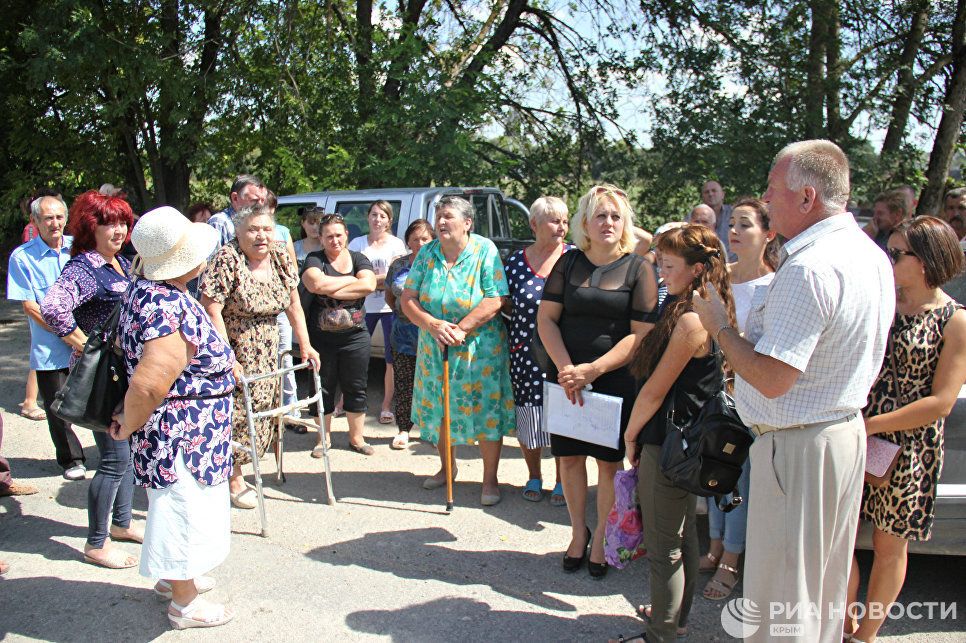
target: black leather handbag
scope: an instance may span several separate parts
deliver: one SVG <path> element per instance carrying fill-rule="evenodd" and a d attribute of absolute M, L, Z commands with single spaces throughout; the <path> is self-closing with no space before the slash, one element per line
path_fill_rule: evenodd
<path fill-rule="evenodd" d="M 724 383 L 716 395 L 708 400 L 691 422 L 684 426 L 674 423 L 673 406 L 667 417 L 667 433 L 661 449 L 661 472 L 676 486 L 696 495 L 715 498 L 720 509 L 727 512 L 741 504 L 742 499 L 737 489 L 738 481 L 755 435 L 742 422 L 735 409 L 733 399 L 725 392 Z"/>
<path fill-rule="evenodd" d="M 72 424 L 96 431 L 107 431 L 112 422 L 112 417 L 123 401 L 128 387 L 128 379 L 122 350 L 117 343 L 118 324 L 121 306 L 119 301 L 109 317 L 90 334 L 81 356 L 72 367 L 64 385 L 56 394 L 50 409 L 59 417 Z"/>

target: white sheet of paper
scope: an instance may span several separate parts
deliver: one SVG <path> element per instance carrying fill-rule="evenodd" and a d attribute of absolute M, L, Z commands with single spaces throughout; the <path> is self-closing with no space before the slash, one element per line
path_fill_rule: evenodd
<path fill-rule="evenodd" d="M 619 448 L 621 414 L 623 398 L 582 390 L 583 406 L 573 404 L 569 401 L 563 388 L 559 385 L 544 381 L 544 388 L 542 421 L 543 429 L 553 434 L 572 438 L 614 449 Z"/>

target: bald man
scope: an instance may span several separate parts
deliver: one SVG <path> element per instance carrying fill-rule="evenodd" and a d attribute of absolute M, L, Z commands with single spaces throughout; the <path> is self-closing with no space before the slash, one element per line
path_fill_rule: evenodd
<path fill-rule="evenodd" d="M 703 203 L 713 210 L 716 218 L 716 226 L 713 228 L 717 235 L 724 245 L 726 251 L 729 255 L 729 259 L 733 261 L 737 259 L 730 251 L 729 235 L 730 227 L 730 222 L 732 207 L 724 204 L 724 194 L 722 186 L 716 181 L 712 180 L 707 180 L 702 187 L 701 194 Z"/>
<path fill-rule="evenodd" d="M 713 209 L 703 203 L 694 207 L 688 216 L 687 221 L 692 224 L 705 226 L 713 231 L 717 234 L 716 229 L 717 218 Z"/>

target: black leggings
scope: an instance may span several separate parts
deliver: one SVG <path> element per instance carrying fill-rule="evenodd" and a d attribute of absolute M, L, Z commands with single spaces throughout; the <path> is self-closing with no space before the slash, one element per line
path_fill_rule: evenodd
<path fill-rule="evenodd" d="M 340 389 L 343 396 L 343 407 L 346 412 L 358 412 L 365 413 L 367 409 L 368 368 L 371 348 L 369 335 L 364 327 L 343 332 L 310 331 L 310 341 L 313 348 L 319 353 L 321 361 L 320 375 L 322 387 L 322 398 L 325 415 L 334 412 L 336 388 Z M 309 410 L 314 416 L 317 412 L 314 406 Z"/>

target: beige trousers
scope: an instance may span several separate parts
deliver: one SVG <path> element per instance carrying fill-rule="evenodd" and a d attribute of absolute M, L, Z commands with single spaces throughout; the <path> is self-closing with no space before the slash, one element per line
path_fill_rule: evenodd
<path fill-rule="evenodd" d="M 847 584 L 856 533 L 865 466 L 866 442 L 864 422 L 860 414 L 847 421 L 809 425 L 766 433 L 757 438 L 751 449 L 750 495 L 743 591 L 744 598 L 752 600 L 760 616 L 760 626 L 748 641 L 799 641 L 840 643 L 846 614 Z"/>

